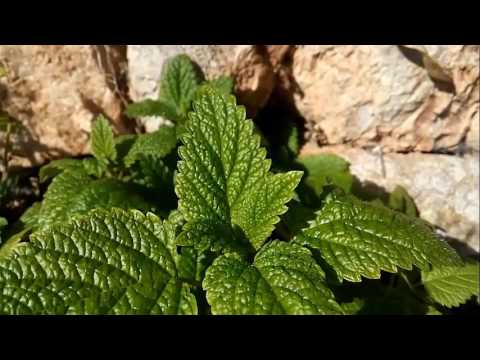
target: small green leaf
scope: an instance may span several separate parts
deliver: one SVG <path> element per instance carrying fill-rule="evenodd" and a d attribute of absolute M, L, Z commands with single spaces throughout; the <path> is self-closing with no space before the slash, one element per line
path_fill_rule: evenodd
<path fill-rule="evenodd" d="M 177 143 L 175 128 L 165 126 L 152 133 L 139 135 L 136 139 L 128 153 L 124 158 L 124 162 L 127 167 L 131 166 L 136 161 L 142 156 L 153 156 L 157 158 L 161 158 L 165 156 L 173 150 Z"/>
<path fill-rule="evenodd" d="M 225 95 L 229 95 L 233 93 L 234 83 L 233 79 L 231 77 L 227 76 L 221 76 L 217 78 L 209 81 L 208 81 L 203 84 L 199 90 L 199 94 L 208 87 L 211 87 L 215 89 L 220 93 Z"/>
<path fill-rule="evenodd" d="M 304 244 L 319 250 L 322 257 L 337 273 L 341 277 L 347 280 L 355 282 L 361 281 L 361 276 L 373 279 L 379 279 L 381 270 L 396 273 L 398 267 L 411 271 L 413 264 L 421 269 L 427 269 L 430 263 L 434 266 L 455 266 L 461 264 L 462 260 L 446 242 L 437 238 L 430 228 L 425 225 L 422 221 L 391 210 L 385 207 L 379 207 L 361 201 L 351 196 L 339 195 L 332 193 L 322 209 L 317 212 L 317 217 L 303 233 L 296 238 L 295 242 Z"/>
<path fill-rule="evenodd" d="M 303 183 L 310 187 L 318 197 L 322 193 L 324 186 L 330 183 L 339 187 L 348 193 L 351 192 L 353 181 L 353 177 L 350 172 L 349 169 L 350 164 L 342 158 L 332 154 L 320 154 L 316 155 L 309 155 L 298 158 L 297 162 L 306 169 L 306 175 Z"/>
<path fill-rule="evenodd" d="M 167 119 L 176 123 L 180 123 L 184 121 L 184 115 L 177 113 L 176 106 L 161 100 L 146 99 L 146 100 L 137 103 L 129 104 L 126 112 L 127 116 L 134 118 L 137 117 L 142 117 L 159 116 Z"/>
<path fill-rule="evenodd" d="M 73 215 L 86 213 L 92 209 L 99 208 L 103 208 L 118 207 L 127 209 L 129 208 L 145 210 L 150 210 L 153 206 L 145 200 L 135 186 L 112 179 L 105 179 L 93 180 L 85 171 L 70 171 L 66 170 L 55 178 L 50 185 L 44 197 L 38 218 L 38 227 L 43 228 L 55 223 L 67 221 Z"/>
<path fill-rule="evenodd" d="M 83 168 L 88 175 L 93 176 L 96 178 L 102 178 L 104 174 L 107 169 L 107 166 L 105 162 L 101 161 L 96 158 L 90 157 L 91 158 L 86 158 L 82 160 L 82 162 Z"/>
<path fill-rule="evenodd" d="M 472 296 L 477 296 L 477 301 L 480 295 L 480 268 L 478 262 L 473 261 L 460 266 L 445 266 L 435 267 L 430 271 L 422 271 L 422 280 L 423 284 L 433 300 L 440 304 L 449 308 L 459 306 L 467 302 Z"/>
<path fill-rule="evenodd" d="M 196 282 L 201 283 L 204 277 L 205 272 L 207 268 L 211 263 L 213 259 L 212 254 L 202 251 L 200 251 L 192 247 L 182 247 L 177 265 L 178 269 L 179 278 L 187 280 L 191 282 Z"/>
<path fill-rule="evenodd" d="M 364 306 L 365 304 L 365 299 L 359 298 L 355 298 L 352 302 L 340 304 L 347 315 L 355 315 L 359 313 Z"/>
<path fill-rule="evenodd" d="M 395 210 L 403 213 L 409 216 L 416 217 L 418 216 L 418 211 L 413 199 L 410 196 L 406 190 L 402 186 L 397 186 L 394 190 L 389 197 L 389 207 Z"/>
<path fill-rule="evenodd" d="M 174 243 L 174 228 L 167 222 L 163 222 L 152 214 L 145 215 L 135 210 L 128 211 L 117 209 L 109 210 L 94 210 L 86 216 L 72 219 L 64 225 L 60 224 L 47 230 L 33 234 L 28 245 L 15 249 L 9 258 L 0 260 L 0 314 L 197 314 L 197 307 L 194 296 L 190 293 L 189 286 L 179 279 L 177 268 L 178 255 Z"/>
<path fill-rule="evenodd" d="M 30 230 L 31 232 L 31 228 L 27 228 L 11 236 L 8 240 L 1 244 L 0 249 L 0 259 L 5 259 L 9 257 L 10 257 L 14 250 L 22 246 L 24 246 L 27 244 L 24 242 L 22 243 L 23 238 Z"/>
<path fill-rule="evenodd" d="M 207 292 L 207 299 L 212 308 L 212 314 L 342 314 L 343 310 L 335 301 L 332 293 L 325 284 L 323 271 L 315 262 L 307 249 L 288 243 L 275 241 L 265 246 L 256 256 L 253 265 L 250 265 L 234 254 L 224 255 L 216 259 L 212 265 L 207 270 L 203 284 L 204 288 Z"/>
<path fill-rule="evenodd" d="M 66 159 L 54 160 L 47 164 L 41 167 L 39 173 L 39 181 L 42 183 L 56 176 L 66 169 L 78 169 L 84 167 L 81 160 L 65 158 Z"/>
<path fill-rule="evenodd" d="M 91 144 L 93 155 L 100 161 L 107 163 L 115 161 L 117 155 L 115 145 L 113 133 L 111 128 L 106 118 L 100 115 L 95 122 L 92 129 L 91 138 Z"/>
<path fill-rule="evenodd" d="M 40 202 L 36 202 L 30 206 L 21 216 L 19 220 L 24 226 L 29 227 L 34 227 L 38 223 L 38 219 L 40 215 L 41 204 Z"/>
<path fill-rule="evenodd" d="M 162 70 L 160 85 L 159 99 L 165 103 L 176 109 L 176 113 L 186 118 L 187 113 L 190 109 L 192 101 L 194 97 L 200 82 L 200 79 L 192 61 L 191 61 L 187 55 L 181 54 L 167 60 Z"/>
<path fill-rule="evenodd" d="M 427 315 L 444 315 L 439 311 L 433 306 L 429 306 L 427 310 L 426 316 Z"/>
<path fill-rule="evenodd" d="M 5 218 L 1 217 L 0 218 L 0 230 L 7 226 L 8 225 L 8 221 Z"/>
<path fill-rule="evenodd" d="M 291 125 L 291 130 L 288 138 L 287 147 L 290 150 L 293 155 L 297 156 L 299 152 L 300 148 L 299 139 L 299 135 L 297 126 L 294 124 Z"/>
<path fill-rule="evenodd" d="M 287 211 L 286 203 L 294 197 L 294 190 L 301 178 L 302 172 L 291 172 L 280 174 L 273 174 L 269 171 L 271 162 L 266 159 L 266 150 L 260 147 L 260 137 L 253 132 L 253 123 L 245 118 L 245 109 L 236 105 L 234 97 L 222 95 L 210 88 L 194 104 L 194 110 L 191 114 L 182 138 L 184 145 L 179 148 L 179 154 L 182 160 L 178 164 L 178 173 L 175 179 L 175 190 L 179 199 L 179 209 L 187 222 L 205 221 L 228 225 L 237 225 L 257 250 L 272 232 L 281 215 Z"/>

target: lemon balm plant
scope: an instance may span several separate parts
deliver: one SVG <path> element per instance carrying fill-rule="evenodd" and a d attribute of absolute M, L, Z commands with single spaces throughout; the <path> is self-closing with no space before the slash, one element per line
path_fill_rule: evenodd
<path fill-rule="evenodd" d="M 478 263 L 464 260 L 406 205 L 407 197 L 402 191 L 392 195 L 392 205 L 362 201 L 351 193 L 348 166 L 336 157 L 311 162 L 298 159 L 287 169 L 274 171 L 252 121 L 246 119 L 244 107 L 237 105 L 234 96 L 211 84 L 190 90 L 191 82 L 171 80 L 162 85 L 177 92 L 168 105 L 176 115 L 182 114 L 180 135 L 177 122 L 173 127 L 163 127 L 156 133 L 115 138 L 106 120 L 102 118 L 95 123 L 92 135 L 93 157 L 81 160 L 67 159 L 47 165 L 40 174 L 43 180 L 53 179 L 42 201 L 27 211 L 18 223 L 19 234 L 13 235 L 0 249 L 0 314 L 336 314 L 401 313 L 410 314 L 440 314 L 478 296 Z M 188 102 L 179 101 L 183 96 L 190 93 Z M 316 201 L 306 201 L 308 197 L 317 197 Z"/>

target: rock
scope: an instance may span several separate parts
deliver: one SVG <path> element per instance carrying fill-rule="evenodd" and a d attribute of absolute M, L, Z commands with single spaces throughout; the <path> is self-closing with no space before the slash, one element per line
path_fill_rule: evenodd
<path fill-rule="evenodd" d="M 302 155 L 314 153 L 335 153 L 351 163 L 350 171 L 363 183 L 373 183 L 391 192 L 398 184 L 405 188 L 415 201 L 421 217 L 431 223 L 445 230 L 450 237 L 457 239 L 471 249 L 461 249 L 466 255 L 470 251 L 480 254 L 479 225 L 480 216 L 479 209 L 479 173 L 480 161 L 478 153 L 469 154 L 462 158 L 457 156 L 433 154 L 412 153 L 406 154 L 389 153 L 383 155 L 385 177 L 383 177 L 381 159 L 380 154 L 372 151 L 344 146 L 328 146 L 320 148 L 307 144 L 302 150 Z"/>
<path fill-rule="evenodd" d="M 472 121 L 470 129 L 467 135 L 466 142 L 466 144 L 467 148 L 471 149 L 474 151 L 479 152 L 480 150 L 480 126 L 479 128 L 480 122 L 480 110 L 478 110 Z"/>
<path fill-rule="evenodd" d="M 235 78 L 235 92 L 238 98 L 238 102 L 246 106 L 250 116 L 254 116 L 259 109 L 267 102 L 274 86 L 274 71 L 262 47 L 251 45 L 128 45 L 127 53 L 129 70 L 129 82 L 130 96 L 133 101 L 139 101 L 149 98 L 157 98 L 159 81 L 161 76 L 162 67 L 166 60 L 176 55 L 184 53 L 197 63 L 204 73 L 208 80 L 222 75 L 228 75 Z"/>
<path fill-rule="evenodd" d="M 88 141 L 92 121 L 100 112 L 109 118 L 120 132 L 126 131 L 121 122 L 122 114 L 122 103 L 112 83 L 118 64 L 118 53 L 107 46 L 73 45 L 0 45 L 0 61 L 7 69 L 8 75 L 0 80 L 0 107 L 11 116 L 21 122 L 27 130 L 25 135 L 14 140 L 15 152 L 11 165 L 29 166 L 42 164 L 51 159 L 85 154 L 89 152 Z M 108 53 L 115 69 L 109 72 L 105 58 Z"/>
<path fill-rule="evenodd" d="M 412 46 L 402 47 L 390 45 L 306 45 L 298 46 L 293 59 L 292 72 L 300 91 L 295 97 L 296 106 L 307 122 L 312 138 L 320 144 L 335 144 L 350 143 L 358 148 L 381 144 L 386 152 L 420 151 L 425 152 L 454 152 L 461 147 L 469 129 L 478 129 L 479 116 L 480 78 L 479 71 L 480 45 L 429 45 L 416 49 Z M 432 80 L 421 52 L 426 52 L 448 75 L 453 81 L 453 85 Z M 466 141 L 471 150 L 478 149 L 478 141 Z"/>

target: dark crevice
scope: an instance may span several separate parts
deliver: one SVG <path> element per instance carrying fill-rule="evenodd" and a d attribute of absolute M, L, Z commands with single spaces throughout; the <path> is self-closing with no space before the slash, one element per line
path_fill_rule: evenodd
<path fill-rule="evenodd" d="M 397 45 L 397 47 L 404 57 L 411 62 L 420 67 L 426 70 L 429 77 L 439 91 L 456 94 L 456 88 L 454 83 L 451 78 L 445 74 L 443 70 L 439 68 L 434 71 L 442 73 L 442 78 L 433 75 L 432 72 L 431 65 L 426 63 L 425 57 L 429 54 L 425 54 L 418 50 L 414 49 L 401 45 Z"/>
<path fill-rule="evenodd" d="M 280 64 L 275 64 L 275 83 L 274 88 L 266 105 L 260 110 L 255 118 L 255 122 L 261 131 L 273 147 L 285 144 L 289 139 L 292 124 L 298 129 L 298 140 L 300 149 L 305 144 L 306 120 L 301 114 L 295 104 L 294 96 L 302 93 L 292 74 L 293 56 L 296 49 L 294 46 L 290 46 L 281 60 Z M 264 45 L 258 47 L 261 54 L 267 58 L 270 56 L 268 52 L 267 47 Z"/>

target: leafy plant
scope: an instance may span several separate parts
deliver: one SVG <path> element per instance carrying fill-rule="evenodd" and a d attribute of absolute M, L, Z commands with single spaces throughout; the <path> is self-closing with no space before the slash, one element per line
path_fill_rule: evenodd
<path fill-rule="evenodd" d="M 192 102 L 195 97 L 200 95 L 206 88 L 212 87 L 225 94 L 231 94 L 233 90 L 233 81 L 230 77 L 224 76 L 208 81 L 205 81 L 203 73 L 195 65 L 188 56 L 181 54 L 166 61 L 162 71 L 159 87 L 158 99 L 149 99 L 136 103 L 130 104 L 127 109 L 127 115 L 131 117 L 136 117 L 159 116 L 167 119 L 174 123 L 179 129 L 179 134 L 187 118 L 187 114 L 191 109 Z"/>
<path fill-rule="evenodd" d="M 42 181 L 53 179 L 41 203 L 37 203 L 20 218 L 21 227 L 0 248 L 0 313 L 11 314 L 367 314 L 389 313 L 412 314 L 438 314 L 478 296 L 478 263 L 464 260 L 412 212 L 407 192 L 394 192 L 391 202 L 377 204 L 360 200 L 352 194 L 352 178 L 346 162 L 332 155 L 319 155 L 313 158 L 295 158 L 276 167 L 267 156 L 267 149 L 261 145 L 261 137 L 234 98 L 211 84 L 203 84 L 191 92 L 181 87 L 192 82 L 185 57 L 170 67 L 178 73 L 163 84 L 177 90 L 163 93 L 161 101 L 173 106 L 177 115 L 190 109 L 179 136 L 177 126 L 160 128 L 157 133 L 115 137 L 106 120 L 101 118 L 95 122 L 92 133 L 92 158 L 58 160 L 41 169 Z M 169 185 L 175 191 L 174 207 L 164 191 Z"/>

